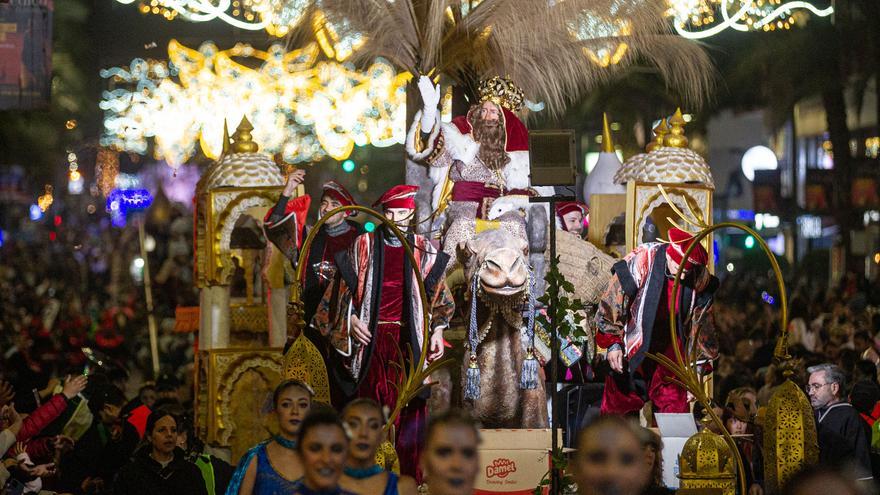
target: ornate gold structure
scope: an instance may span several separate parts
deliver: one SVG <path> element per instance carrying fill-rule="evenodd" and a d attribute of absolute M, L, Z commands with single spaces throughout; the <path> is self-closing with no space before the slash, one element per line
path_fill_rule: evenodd
<path fill-rule="evenodd" d="M 765 414 L 763 430 L 765 484 L 765 493 L 778 493 L 784 483 L 805 465 L 811 465 L 818 462 L 818 450 L 816 426 L 811 404 L 800 388 L 788 378 L 783 384 L 777 387 L 772 396 Z"/>
<path fill-rule="evenodd" d="M 682 489 L 694 489 L 705 488 L 722 490 L 723 495 L 735 495 L 736 461 L 730 447 L 721 436 L 714 433 L 704 427 L 701 431 L 690 437 L 684 446 L 679 459 L 680 471 L 678 475 Z"/>
<path fill-rule="evenodd" d="M 277 431 L 277 425 L 273 423 L 274 416 L 265 414 L 266 399 L 270 397 L 275 387 L 281 381 L 281 348 L 229 348 L 200 351 L 197 360 L 198 375 L 196 396 L 197 430 L 201 438 L 214 448 L 228 449 L 230 459 L 234 462 L 253 445 L 269 436 L 269 431 Z"/>
<path fill-rule="evenodd" d="M 273 160 L 259 151 L 250 134 L 254 127 L 244 118 L 230 141 L 224 125 L 224 154 L 204 172 L 196 188 L 196 209 L 195 264 L 197 285 L 201 291 L 198 318 L 199 352 L 196 358 L 196 427 L 201 437 L 213 448 L 226 453 L 233 462 L 250 447 L 276 430 L 272 415 L 267 414 L 267 400 L 283 375 L 281 348 L 287 337 L 285 313 L 288 299 L 284 273 L 287 262 L 264 237 L 260 227 L 265 214 L 276 202 L 285 182 L 285 176 Z"/>
<path fill-rule="evenodd" d="M 315 393 L 314 399 L 325 404 L 331 404 L 328 372 L 322 356 L 313 343 L 300 332 L 284 356 L 283 361 L 283 379 L 296 379 L 309 384 Z"/>
<path fill-rule="evenodd" d="M 668 230 L 673 224 L 667 219 L 675 217 L 675 210 L 692 212 L 703 225 L 710 225 L 712 221 L 714 183 L 709 165 L 699 154 L 688 148 L 688 140 L 684 132 L 685 119 L 678 108 L 672 118 L 662 120 L 654 130 L 654 139 L 646 147 L 646 153 L 636 155 L 625 161 L 615 178 L 617 184 L 626 184 L 626 250 L 630 251 L 647 240 L 644 234 L 649 221 L 655 226 L 658 239 L 666 239 Z M 708 267 L 714 267 L 714 255 L 711 235 L 701 242 L 710 256 Z M 658 185 L 664 186 L 665 194 L 660 193 Z"/>
<path fill-rule="evenodd" d="M 793 473 L 819 457 L 816 445 L 816 431 L 809 404 L 803 392 L 788 380 L 784 385 L 778 388 L 771 400 L 771 410 L 765 419 L 764 452 L 771 460 L 765 461 L 765 479 L 772 480 L 764 485 L 768 493 L 776 493 L 784 481 Z M 718 416 L 711 407 L 710 397 L 704 385 L 705 381 L 696 370 L 697 346 L 690 346 L 690 352 L 685 356 L 679 343 L 675 313 L 670 311 L 670 329 L 675 361 L 663 355 L 651 354 L 647 355 L 676 375 L 674 381 L 690 391 L 706 411 L 708 417 L 723 434 L 724 439 L 736 460 L 741 494 L 747 491 L 742 461 L 733 439 Z M 687 215 L 670 201 L 674 213 L 682 220 L 691 226 L 701 229 L 685 251 L 684 258 L 688 258 L 699 242 L 710 236 L 714 230 L 729 228 L 741 229 L 754 237 L 769 260 L 775 275 L 780 302 L 780 332 L 773 358 L 779 363 L 791 359 L 787 352 L 788 332 L 787 294 L 779 265 L 768 245 L 756 231 L 741 224 L 727 222 L 711 226 L 701 221 L 689 206 Z M 673 295 L 677 298 L 682 276 L 681 267 L 676 275 L 673 287 Z M 663 186 L 657 186 L 662 195 L 666 195 Z"/>

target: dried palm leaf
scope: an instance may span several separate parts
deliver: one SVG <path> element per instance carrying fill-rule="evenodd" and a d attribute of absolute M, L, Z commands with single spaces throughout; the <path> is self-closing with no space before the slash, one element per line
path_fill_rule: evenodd
<path fill-rule="evenodd" d="M 654 67 L 669 86 L 679 91 L 688 105 L 698 106 L 711 87 L 712 64 L 700 45 L 675 35 L 664 15 L 664 2 L 639 0 L 320 0 L 319 5 L 329 20 L 346 31 L 344 35 L 364 36 L 369 40 L 358 52 L 358 57 L 370 59 L 381 55 L 411 73 L 441 73 L 453 82 L 471 88 L 476 80 L 505 74 L 521 87 L 529 99 L 545 103 L 549 113 L 558 115 L 574 100 L 628 68 L 640 65 Z M 586 52 L 613 49 L 623 43 L 627 46 L 617 63 L 602 67 L 591 62 Z"/>

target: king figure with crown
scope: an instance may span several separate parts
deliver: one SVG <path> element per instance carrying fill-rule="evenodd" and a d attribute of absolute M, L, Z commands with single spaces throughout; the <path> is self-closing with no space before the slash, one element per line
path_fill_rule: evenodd
<path fill-rule="evenodd" d="M 529 173 L 528 130 L 515 113 L 521 109 L 524 99 L 523 92 L 507 78 L 495 77 L 479 84 L 479 101 L 470 107 L 466 115 L 455 117 L 451 123 L 440 122 L 438 111 L 441 90 L 427 76 L 421 75 L 418 84 L 424 107 L 416 115 L 406 141 L 407 151 L 414 161 L 427 163 L 434 188 L 432 192 L 432 207 L 436 212 L 446 208 L 447 227 L 442 249 L 454 259 L 456 245 L 474 235 L 476 220 L 490 219 L 499 221 L 500 227 L 522 238 L 526 237 L 524 216 L 514 210 L 526 209 L 528 196 L 536 193 L 530 186 Z M 493 214 L 493 206 L 501 203 L 508 206 Z"/>

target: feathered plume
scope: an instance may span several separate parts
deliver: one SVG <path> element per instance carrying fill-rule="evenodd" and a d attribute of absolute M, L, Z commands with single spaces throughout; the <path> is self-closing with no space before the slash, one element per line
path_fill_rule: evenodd
<path fill-rule="evenodd" d="M 561 114 L 571 102 L 628 67 L 644 64 L 651 66 L 660 73 L 667 85 L 678 90 L 691 108 L 698 106 L 710 88 L 712 68 L 708 57 L 699 44 L 676 36 L 664 14 L 665 2 L 638 0 L 319 0 L 318 6 L 343 35 L 365 36 L 368 42 L 358 51 L 357 57 L 369 59 L 380 56 L 413 73 L 443 74 L 453 82 L 473 91 L 476 81 L 498 75 L 509 76 L 532 101 L 543 101 L 550 114 Z M 618 62 L 601 68 L 590 60 L 585 51 L 615 50 L 623 42 L 627 46 Z"/>

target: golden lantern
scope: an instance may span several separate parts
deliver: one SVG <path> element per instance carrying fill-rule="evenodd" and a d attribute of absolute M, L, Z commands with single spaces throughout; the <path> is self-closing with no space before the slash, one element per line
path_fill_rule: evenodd
<path fill-rule="evenodd" d="M 735 460 L 733 452 L 723 437 L 710 431 L 707 426 L 709 422 L 708 417 L 704 419 L 704 428 L 699 432 L 688 439 L 683 448 L 679 459 L 680 471 L 678 475 L 682 489 L 720 489 L 724 495 L 734 495 L 736 485 Z"/>
<path fill-rule="evenodd" d="M 763 435 L 765 475 L 765 482 L 767 493 L 778 493 L 784 483 L 794 474 L 807 465 L 812 465 L 818 462 L 817 432 L 811 404 L 801 389 L 788 378 L 786 381 L 775 390 L 766 409 L 763 427 Z"/>

